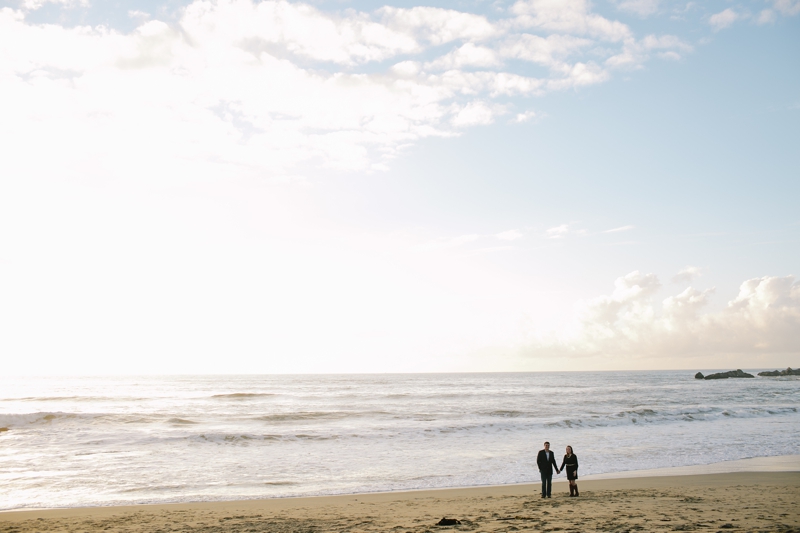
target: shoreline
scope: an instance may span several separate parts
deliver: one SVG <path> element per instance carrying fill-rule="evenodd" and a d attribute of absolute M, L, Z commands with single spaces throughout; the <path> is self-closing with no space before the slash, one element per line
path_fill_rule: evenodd
<path fill-rule="evenodd" d="M 683 476 L 634 477 L 615 479 L 579 481 L 580 497 L 569 497 L 564 484 L 553 488 L 552 498 L 540 498 L 538 484 L 297 498 L 193 503 L 16 511 L 0 514 L 0 530 L 16 533 L 153 533 L 387 533 L 432 533 L 442 518 L 457 519 L 459 524 L 451 528 L 479 533 L 540 532 L 576 532 L 628 533 L 639 531 L 671 533 L 677 531 L 719 532 L 800 533 L 800 472 L 734 472 Z"/>
<path fill-rule="evenodd" d="M 617 472 L 587 475 L 582 478 L 587 481 L 593 480 L 617 479 L 643 477 L 682 476 L 748 472 L 800 472 L 800 455 L 783 455 L 781 456 L 758 456 L 749 458 L 697 465 Z M 558 481 L 566 481 L 562 479 Z"/>
<path fill-rule="evenodd" d="M 271 512 L 295 508 L 317 508 L 342 505 L 349 502 L 382 503 L 426 499 L 447 500 L 457 498 L 477 498 L 512 497 L 536 495 L 541 488 L 538 482 L 514 484 L 476 486 L 342 494 L 164 503 L 154 503 L 54 508 L 25 508 L 0 511 L 0 521 L 17 521 L 44 518 L 60 518 L 86 516 L 110 516 L 140 512 L 193 511 L 204 510 L 222 512 L 230 510 L 267 511 Z M 613 491 L 646 488 L 685 486 L 711 486 L 732 484 L 793 484 L 800 487 L 800 455 L 758 457 L 701 465 L 589 475 L 578 480 L 581 490 L 600 491 Z M 566 491 L 564 476 L 553 479 L 554 494 Z"/>

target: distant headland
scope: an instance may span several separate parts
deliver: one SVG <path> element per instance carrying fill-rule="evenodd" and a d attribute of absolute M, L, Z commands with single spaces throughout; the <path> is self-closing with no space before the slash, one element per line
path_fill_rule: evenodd
<path fill-rule="evenodd" d="M 741 378 L 755 378 L 752 374 L 747 373 L 740 369 L 730 371 L 711 374 L 705 376 L 700 372 L 696 373 L 694 377 L 697 379 L 711 380 L 716 379 Z M 756 375 L 766 377 L 789 376 L 800 376 L 800 369 L 793 370 L 790 366 L 784 370 L 780 370 L 760 372 Z"/>

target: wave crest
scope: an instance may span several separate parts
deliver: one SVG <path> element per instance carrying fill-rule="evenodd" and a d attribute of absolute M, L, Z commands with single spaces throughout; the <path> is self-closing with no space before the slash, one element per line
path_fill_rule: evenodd
<path fill-rule="evenodd" d="M 578 418 L 572 418 L 546 423 L 545 427 L 603 427 L 628 424 L 654 424 L 678 422 L 712 421 L 723 418 L 756 418 L 797 413 L 798 407 L 768 407 L 749 407 L 734 409 L 729 408 L 725 409 L 716 407 L 703 407 L 666 410 L 660 411 L 648 408 L 632 409 L 618 412 L 611 415 L 590 415 Z"/>
<path fill-rule="evenodd" d="M 212 398 L 225 399 L 242 399 L 251 398 L 264 397 L 277 396 L 273 393 L 242 393 L 236 393 L 216 394 L 211 396 Z"/>

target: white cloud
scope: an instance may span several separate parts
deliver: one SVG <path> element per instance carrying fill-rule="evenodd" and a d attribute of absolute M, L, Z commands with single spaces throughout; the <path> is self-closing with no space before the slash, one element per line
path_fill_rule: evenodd
<path fill-rule="evenodd" d="M 391 67 L 391 71 L 395 74 L 401 77 L 413 77 L 417 75 L 421 70 L 421 66 L 419 62 L 413 61 L 403 61 L 396 64 Z"/>
<path fill-rule="evenodd" d="M 478 125 L 484 125 L 492 123 L 494 116 L 497 111 L 487 104 L 479 101 L 477 102 L 471 102 L 457 111 L 452 120 L 453 124 L 458 127 L 466 127 Z"/>
<path fill-rule="evenodd" d="M 773 0 L 772 4 L 774 9 L 784 15 L 788 16 L 792 16 L 797 15 L 800 11 L 800 0 Z"/>
<path fill-rule="evenodd" d="M 543 80 L 532 78 L 511 73 L 502 72 L 497 74 L 485 75 L 480 75 L 487 81 L 486 85 L 490 92 L 490 96 L 507 95 L 542 95 L 547 84 Z"/>
<path fill-rule="evenodd" d="M 763 9 L 759 14 L 756 20 L 757 23 L 761 25 L 771 23 L 775 21 L 777 17 L 775 12 L 770 9 Z"/>
<path fill-rule="evenodd" d="M 180 19 L 171 26 L 135 10 L 130 17 L 143 21 L 135 31 L 123 34 L 103 27 L 69 27 L 29 24 L 23 11 L 6 8 L 0 11 L 0 88 L 6 97 L 0 104 L 0 141 L 11 156 L 3 160 L 3 172 L 33 175 L 54 172 L 91 179 L 109 179 L 113 177 L 242 175 L 281 178 L 305 175 L 318 168 L 351 171 L 381 171 L 403 149 L 425 137 L 458 135 L 465 128 L 488 124 L 511 110 L 504 98 L 534 96 L 606 82 L 611 76 L 605 66 L 581 57 L 601 40 L 606 48 L 597 57 L 626 54 L 625 65 L 636 65 L 648 59 L 649 40 L 636 41 L 627 26 L 592 13 L 588 2 L 518 1 L 512 17 L 493 22 L 481 15 L 430 7 L 399 8 L 385 7 L 371 13 L 352 11 L 328 14 L 309 5 L 279 0 L 223 0 L 213 3 L 197 0 L 186 7 Z M 550 73 L 542 78 L 525 75 L 509 59 L 519 59 L 548 67 Z M 542 37 L 518 31 L 521 26 L 553 33 Z M 517 113 L 517 121 L 531 119 L 531 113 Z M 44 148 L 49 158 L 35 157 Z M 370 63 L 369 74 L 358 70 Z"/>
<path fill-rule="evenodd" d="M 680 59 L 680 53 L 690 53 L 694 48 L 675 36 L 669 35 L 658 36 L 654 35 L 649 35 L 640 40 L 627 40 L 619 53 L 607 59 L 605 64 L 610 67 L 638 68 L 649 59 L 652 52 L 659 52 L 659 56 L 666 59 Z"/>
<path fill-rule="evenodd" d="M 567 223 L 552 227 L 546 230 L 544 234 L 545 238 L 552 239 L 561 239 L 567 237 L 568 235 L 579 236 L 584 236 L 588 235 L 587 229 L 577 229 L 574 227 L 577 222 L 573 222 L 571 223 Z"/>
<path fill-rule="evenodd" d="M 46 4 L 60 4 L 66 7 L 85 6 L 89 5 L 89 0 L 23 0 L 20 7 L 25 10 L 38 10 Z"/>
<path fill-rule="evenodd" d="M 520 239 L 525 235 L 517 229 L 513 229 L 502 232 L 496 234 L 495 237 L 501 240 L 512 241 Z"/>
<path fill-rule="evenodd" d="M 516 24 L 522 27 L 533 28 L 553 32 L 573 33 L 580 35 L 586 35 L 614 42 L 628 38 L 632 35 L 628 26 L 618 21 L 612 21 L 601 16 L 590 12 L 590 6 L 588 0 L 518 0 L 512 7 L 512 12 L 517 15 Z"/>
<path fill-rule="evenodd" d="M 602 233 L 615 233 L 627 231 L 631 230 L 635 228 L 635 226 L 631 225 L 627 225 L 623 226 L 602 231 Z"/>
<path fill-rule="evenodd" d="M 545 233 L 547 238 L 554 239 L 558 239 L 562 238 L 569 233 L 569 224 L 563 224 L 558 226 L 547 229 Z"/>
<path fill-rule="evenodd" d="M 380 61 L 401 54 L 413 53 L 421 50 L 421 46 L 412 35 L 371 20 L 365 14 L 355 14 L 349 17 L 333 17 L 307 5 L 291 3 L 285 0 L 269 1 L 254 3 L 249 0 L 230 0 L 212 4 L 198 1 L 187 7 L 181 26 L 200 46 L 215 43 L 240 47 L 256 55 L 263 52 L 295 54 L 315 60 L 350 65 L 372 61 Z"/>
<path fill-rule="evenodd" d="M 466 43 L 460 47 L 440 57 L 433 61 L 426 64 L 425 68 L 429 70 L 440 70 L 461 69 L 465 67 L 489 67 L 498 66 L 500 62 L 494 50 L 486 47 L 476 45 L 472 43 Z"/>
<path fill-rule="evenodd" d="M 523 34 L 511 37 L 505 41 L 500 51 L 504 57 L 526 60 L 538 64 L 562 70 L 568 67 L 564 59 L 572 55 L 593 44 L 593 40 L 566 35 L 551 35 L 545 38 L 540 36 L 528 34 Z"/>
<path fill-rule="evenodd" d="M 138 20 L 144 22 L 150 19 L 151 15 L 146 12 L 138 10 L 128 10 L 128 16 L 132 19 Z"/>
<path fill-rule="evenodd" d="M 569 88 L 591 85 L 606 81 L 610 78 L 610 74 L 600 66 L 593 63 L 584 63 L 578 62 L 568 68 L 565 77 L 558 79 L 550 79 L 547 83 L 547 88 L 551 90 L 563 90 Z"/>
<path fill-rule="evenodd" d="M 385 6 L 377 12 L 382 22 L 397 31 L 413 35 L 434 45 L 439 45 L 462 39 L 469 39 L 482 40 L 496 35 L 501 32 L 483 16 L 439 8 L 419 6 L 408 9 Z"/>
<path fill-rule="evenodd" d="M 732 25 L 733 23 L 742 18 L 742 15 L 730 8 L 724 10 L 709 17 L 709 23 L 714 31 L 719 31 Z"/>
<path fill-rule="evenodd" d="M 514 122 L 519 123 L 524 123 L 529 121 L 537 117 L 537 112 L 530 110 L 522 113 L 518 113 L 514 118 Z"/>
<path fill-rule="evenodd" d="M 660 0 L 622 0 L 616 2 L 616 5 L 619 10 L 634 13 L 642 17 L 647 17 L 657 12 L 659 8 Z"/>
<path fill-rule="evenodd" d="M 713 289 L 700 291 L 690 287 L 678 294 L 664 299 L 659 309 L 652 300 L 660 285 L 655 275 L 634 272 L 616 280 L 614 292 L 609 296 L 603 296 L 579 304 L 577 323 L 571 334 L 543 336 L 524 347 L 523 354 L 536 357 L 566 356 L 639 359 L 644 358 L 717 357 L 731 354 L 757 356 L 768 354 L 796 355 L 800 348 L 800 286 L 792 276 L 753 278 L 742 283 L 738 294 L 722 311 L 702 313 L 714 293 Z"/>
<path fill-rule="evenodd" d="M 652 34 L 643 38 L 640 42 L 641 46 L 646 50 L 662 50 L 671 49 L 686 52 L 692 51 L 692 46 L 684 42 L 676 36 L 668 35 L 657 36 Z"/>
<path fill-rule="evenodd" d="M 687 266 L 679 271 L 676 275 L 672 277 L 672 283 L 690 283 L 696 278 L 702 275 L 702 269 L 698 267 L 691 266 Z"/>
<path fill-rule="evenodd" d="M 771 3 L 773 8 L 768 8 L 761 11 L 756 18 L 756 23 L 761 25 L 765 24 L 774 23 L 778 16 L 778 14 L 785 16 L 794 16 L 800 13 L 800 0 L 773 0 Z"/>

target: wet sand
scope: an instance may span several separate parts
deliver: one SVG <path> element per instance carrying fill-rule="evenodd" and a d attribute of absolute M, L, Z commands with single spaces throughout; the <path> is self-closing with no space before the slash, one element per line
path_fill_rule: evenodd
<path fill-rule="evenodd" d="M 158 532 L 249 532 L 374 532 L 419 533 L 448 529 L 481 532 L 542 531 L 598 532 L 679 531 L 724 532 L 732 531 L 800 533 L 800 472 L 732 472 L 734 473 L 579 480 L 580 497 L 569 497 L 567 483 L 554 483 L 552 499 L 541 499 L 538 484 L 317 497 L 154 505 L 15 511 L 0 513 L 0 532 L 15 533 L 40 532 Z M 459 519 L 462 524 L 449 527 L 435 525 L 443 517 Z"/>

